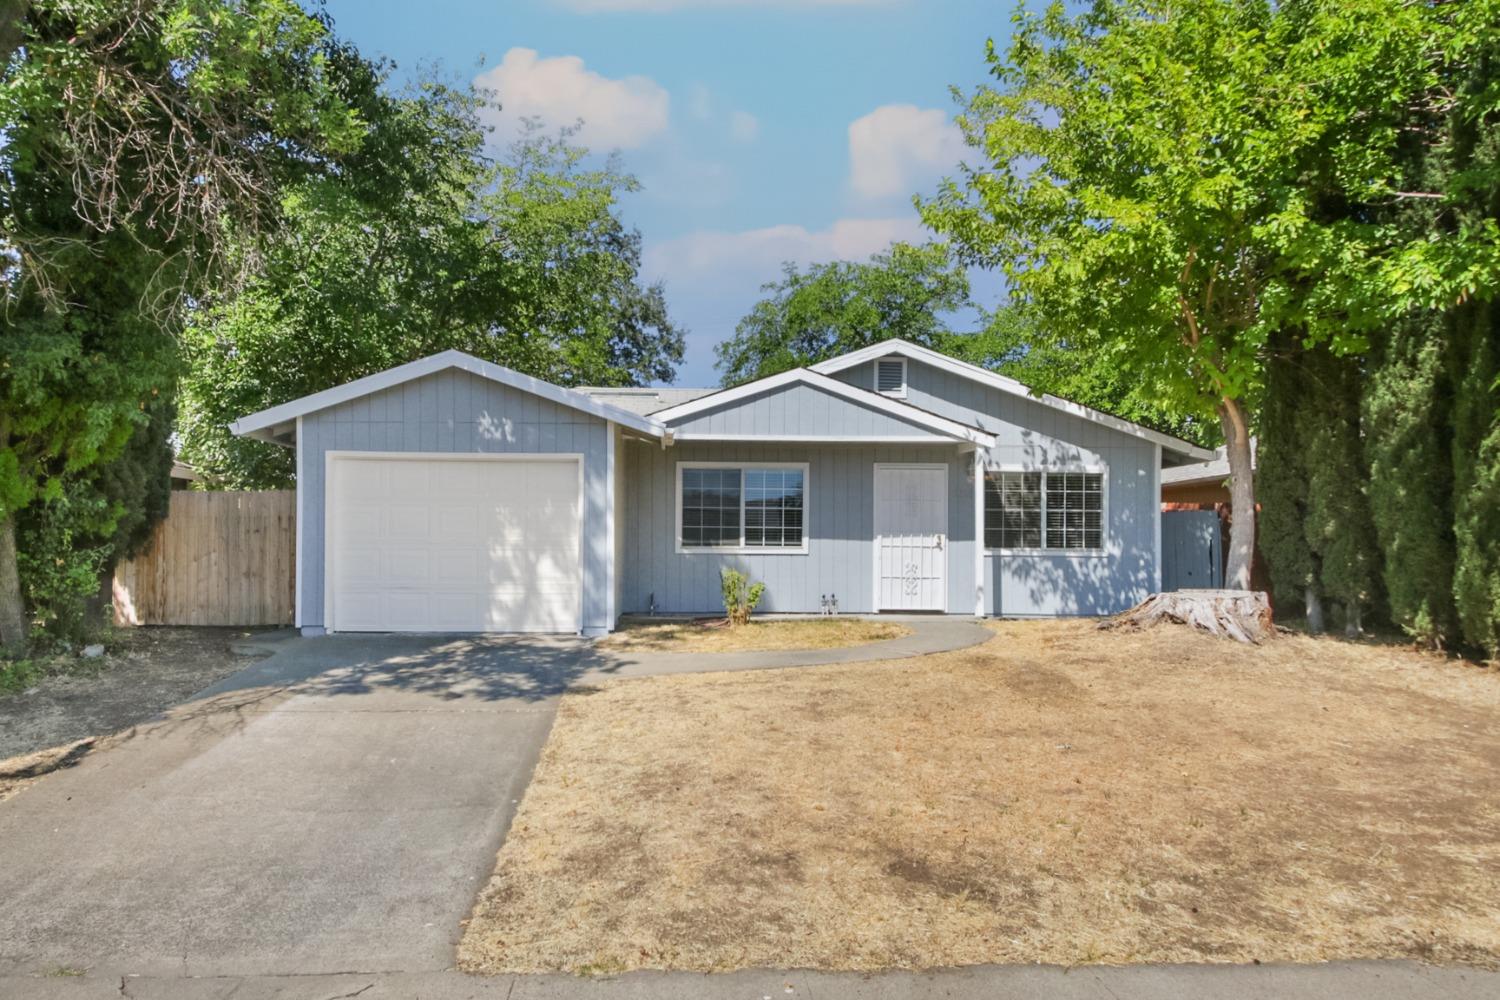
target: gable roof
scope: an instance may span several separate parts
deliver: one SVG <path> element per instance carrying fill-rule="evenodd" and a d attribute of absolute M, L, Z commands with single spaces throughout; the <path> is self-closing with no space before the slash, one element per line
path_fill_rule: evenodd
<path fill-rule="evenodd" d="M 1171 451 L 1200 460 L 1210 460 L 1215 456 L 1212 451 L 1137 423 L 1052 395 L 1036 395 L 1025 385 L 1019 381 L 898 338 L 893 338 L 813 365 L 810 370 L 826 375 L 894 355 L 918 361 L 1005 392 L 1159 445 Z"/>
<path fill-rule="evenodd" d="M 996 437 L 979 428 L 935 414 L 899 400 L 857 387 L 807 368 L 796 368 L 727 389 L 723 389 L 653 413 L 652 418 L 667 424 L 791 385 L 805 385 L 887 414 L 954 440 L 973 443 L 982 447 L 994 447 Z"/>
<path fill-rule="evenodd" d="M 604 402 L 582 392 L 564 388 L 456 350 L 448 350 L 402 365 L 250 414 L 232 423 L 229 428 L 235 435 L 275 440 L 278 430 L 294 424 L 298 417 L 448 369 L 458 369 L 541 397 L 657 438 L 665 433 L 659 423 L 642 415 Z"/>

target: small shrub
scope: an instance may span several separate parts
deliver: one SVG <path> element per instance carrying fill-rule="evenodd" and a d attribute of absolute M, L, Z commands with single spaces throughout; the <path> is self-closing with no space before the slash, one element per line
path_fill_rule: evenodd
<path fill-rule="evenodd" d="M 726 614 L 731 625 L 737 626 L 747 623 L 763 595 L 765 587 L 763 583 L 750 583 L 746 575 L 735 570 L 722 570 L 721 575 L 721 586 Z"/>

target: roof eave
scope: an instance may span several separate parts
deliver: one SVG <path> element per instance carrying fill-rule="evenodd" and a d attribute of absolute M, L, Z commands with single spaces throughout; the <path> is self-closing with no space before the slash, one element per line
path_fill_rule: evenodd
<path fill-rule="evenodd" d="M 230 423 L 233 435 L 273 441 L 276 427 L 294 422 L 299 417 L 451 368 L 456 368 L 545 398 L 656 438 L 663 437 L 664 429 L 658 421 L 594 399 L 582 393 L 555 385 L 455 350 L 449 350 L 246 415 Z"/>
<path fill-rule="evenodd" d="M 1024 383 L 899 338 L 892 338 L 813 365 L 810 370 L 827 375 L 895 353 L 907 358 L 941 367 L 960 375 L 1079 417 L 1162 446 L 1164 450 L 1200 461 L 1210 460 L 1216 456 L 1213 451 L 1131 421 L 1049 394 L 1035 395 Z"/>

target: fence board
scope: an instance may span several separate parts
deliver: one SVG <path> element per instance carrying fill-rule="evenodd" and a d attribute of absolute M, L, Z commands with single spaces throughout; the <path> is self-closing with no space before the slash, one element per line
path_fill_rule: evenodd
<path fill-rule="evenodd" d="M 132 625 L 289 625 L 294 621 L 295 565 L 295 491 L 223 492 L 180 491 L 172 493 L 168 517 L 159 525 L 149 544 L 137 557 L 117 567 L 113 584 L 116 623 Z"/>

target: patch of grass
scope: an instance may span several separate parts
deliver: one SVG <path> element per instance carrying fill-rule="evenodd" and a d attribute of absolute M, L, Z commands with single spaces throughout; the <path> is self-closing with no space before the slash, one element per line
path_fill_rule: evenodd
<path fill-rule="evenodd" d="M 49 977 L 72 978 L 86 975 L 87 970 L 80 968 L 68 966 L 58 966 L 47 971 L 45 975 Z"/>
<path fill-rule="evenodd" d="M 46 671 L 36 659 L 0 659 L 0 694 L 5 694 L 19 692 L 31 686 L 42 677 L 46 675 Z"/>
<path fill-rule="evenodd" d="M 819 617 L 804 619 L 755 619 L 744 625 L 731 627 L 725 619 L 712 619 L 658 623 L 628 623 L 620 630 L 598 641 L 599 648 L 639 651 L 670 652 L 734 652 L 820 649 L 857 645 L 901 637 L 910 633 L 910 629 L 897 623 L 838 617 Z"/>
<path fill-rule="evenodd" d="M 612 681 L 587 697 L 565 696 L 537 771 L 459 949 L 462 966 L 478 973 L 653 968 L 716 970 L 758 966 L 850 970 L 1001 963 L 1231 962 L 1395 958 L 1497 965 L 1500 949 L 1500 672 L 1388 646 L 1291 636 L 1253 648 L 1168 626 L 1131 634 L 1101 633 L 1088 621 L 994 623 L 995 639 L 975 649 L 901 661 Z"/>

